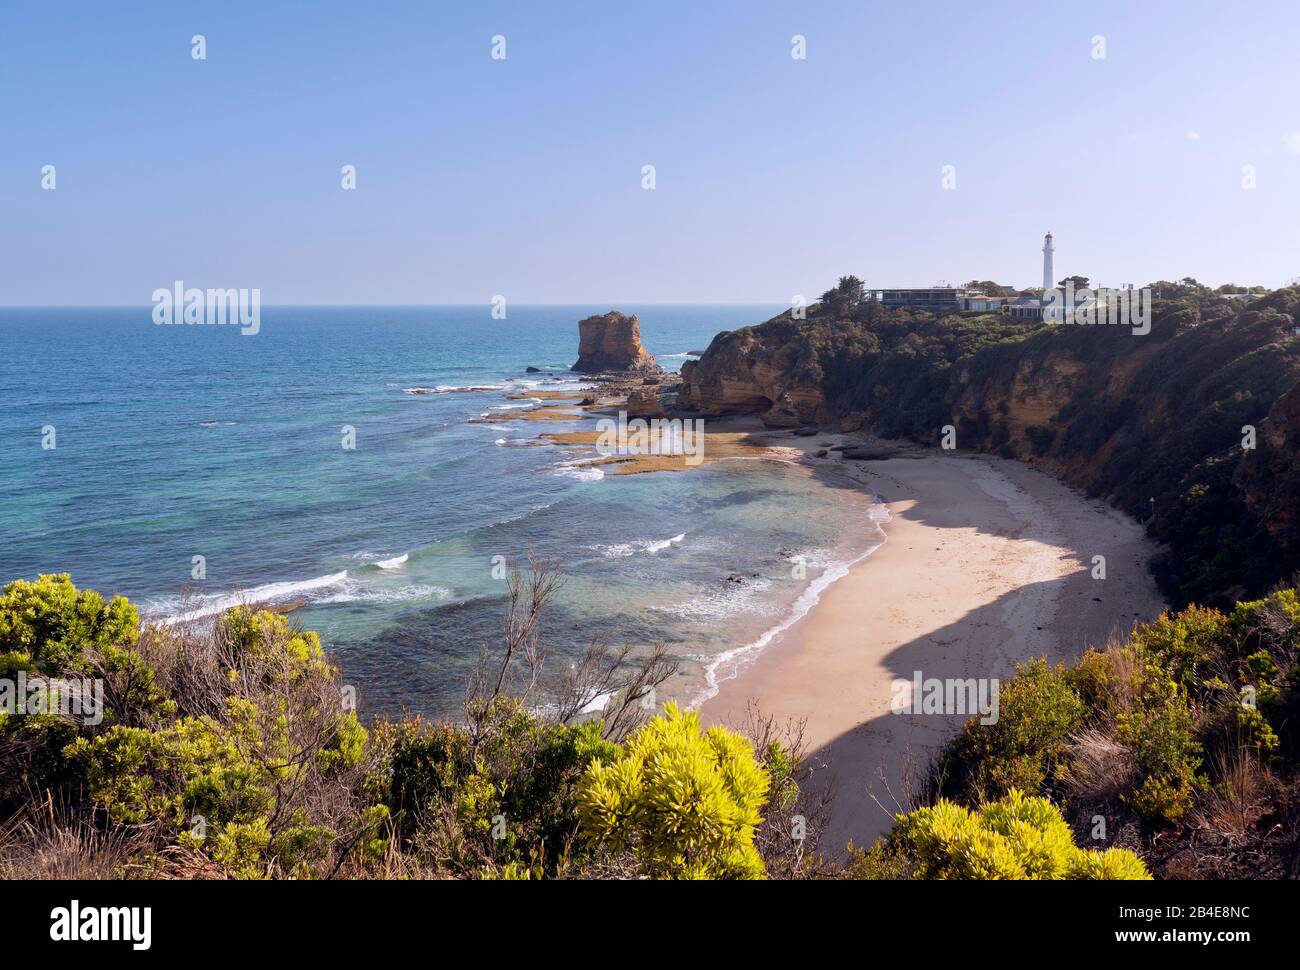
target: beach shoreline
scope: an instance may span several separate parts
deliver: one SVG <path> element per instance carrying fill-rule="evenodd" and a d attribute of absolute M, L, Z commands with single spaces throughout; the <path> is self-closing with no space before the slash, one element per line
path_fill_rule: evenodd
<path fill-rule="evenodd" d="M 1134 622 L 1153 619 L 1165 608 L 1147 566 L 1157 550 L 1138 522 L 1024 464 L 988 456 L 950 454 L 904 446 L 892 457 L 869 461 L 808 458 L 834 484 L 850 478 L 862 488 L 864 504 L 875 494 L 889 510 L 885 541 L 822 592 L 818 603 L 748 660 L 699 707 L 705 722 L 742 725 L 751 706 L 779 721 L 801 722 L 814 784 L 831 785 L 830 818 L 821 838 L 821 851 L 833 858 L 850 842 L 863 847 L 888 830 L 894 813 L 909 808 L 909 795 L 941 746 L 967 718 L 957 714 L 893 714 L 890 709 L 892 682 L 914 678 L 1006 680 L 1020 661 L 1044 655 L 1051 663 L 1074 660 L 1087 648 L 1128 632 Z M 1105 578 L 1095 578 L 1098 555 L 1105 558 Z"/>

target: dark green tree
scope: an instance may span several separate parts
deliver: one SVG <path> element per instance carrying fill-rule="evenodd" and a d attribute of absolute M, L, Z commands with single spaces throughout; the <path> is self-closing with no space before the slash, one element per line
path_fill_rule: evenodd
<path fill-rule="evenodd" d="M 863 302 L 865 295 L 865 283 L 856 276 L 840 276 L 836 287 L 822 294 L 821 301 L 823 308 L 836 317 L 848 317 Z"/>

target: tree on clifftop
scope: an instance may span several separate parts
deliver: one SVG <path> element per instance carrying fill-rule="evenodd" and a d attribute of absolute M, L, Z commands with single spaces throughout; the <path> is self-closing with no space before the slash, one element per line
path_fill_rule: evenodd
<path fill-rule="evenodd" d="M 836 287 L 823 293 L 820 299 L 823 309 L 838 317 L 848 316 L 865 298 L 865 283 L 856 276 L 850 275 L 840 277 Z"/>

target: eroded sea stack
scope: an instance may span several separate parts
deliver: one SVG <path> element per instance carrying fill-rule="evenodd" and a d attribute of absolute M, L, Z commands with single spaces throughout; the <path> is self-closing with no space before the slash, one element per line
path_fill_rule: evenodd
<path fill-rule="evenodd" d="M 578 372 L 594 374 L 608 372 L 650 374 L 658 374 L 664 371 L 641 343 L 639 321 L 635 315 L 626 315 L 616 310 L 602 315 L 591 316 L 579 322 L 579 358 L 571 369 Z"/>

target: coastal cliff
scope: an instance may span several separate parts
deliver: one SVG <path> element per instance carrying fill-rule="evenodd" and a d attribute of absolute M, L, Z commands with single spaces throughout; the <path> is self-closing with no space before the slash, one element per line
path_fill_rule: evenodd
<path fill-rule="evenodd" d="M 662 369 L 641 343 L 639 319 L 634 315 L 626 315 L 616 310 L 602 315 L 595 315 L 579 321 L 579 358 L 572 367 L 573 371 L 592 374 L 606 372 L 662 373 Z"/>
<path fill-rule="evenodd" d="M 1149 335 L 1116 326 L 1056 326 L 995 315 L 943 317 L 887 310 L 872 302 L 832 311 L 818 303 L 803 321 L 784 314 L 764 324 L 718 335 L 700 360 L 683 365 L 678 408 L 703 415 L 758 413 L 769 426 L 832 425 L 938 446 L 946 426 L 954 428 L 957 450 L 991 453 L 1028 462 L 1142 520 L 1169 549 L 1156 568 L 1166 591 L 1178 601 L 1221 603 L 1261 592 L 1300 569 L 1300 335 L 1300 289 L 1278 290 L 1243 307 L 1195 285 L 1161 284 Z M 1256 428 L 1254 448 L 1243 447 L 1247 426 Z"/>
<path fill-rule="evenodd" d="M 838 417 L 828 405 L 822 389 L 816 382 L 800 379 L 797 359 L 802 349 L 797 341 L 780 339 L 772 340 L 752 327 L 718 338 L 698 361 L 686 361 L 681 367 L 682 383 L 678 399 L 678 406 L 709 414 L 758 413 L 769 427 L 788 427 L 802 424 L 838 422 Z"/>

